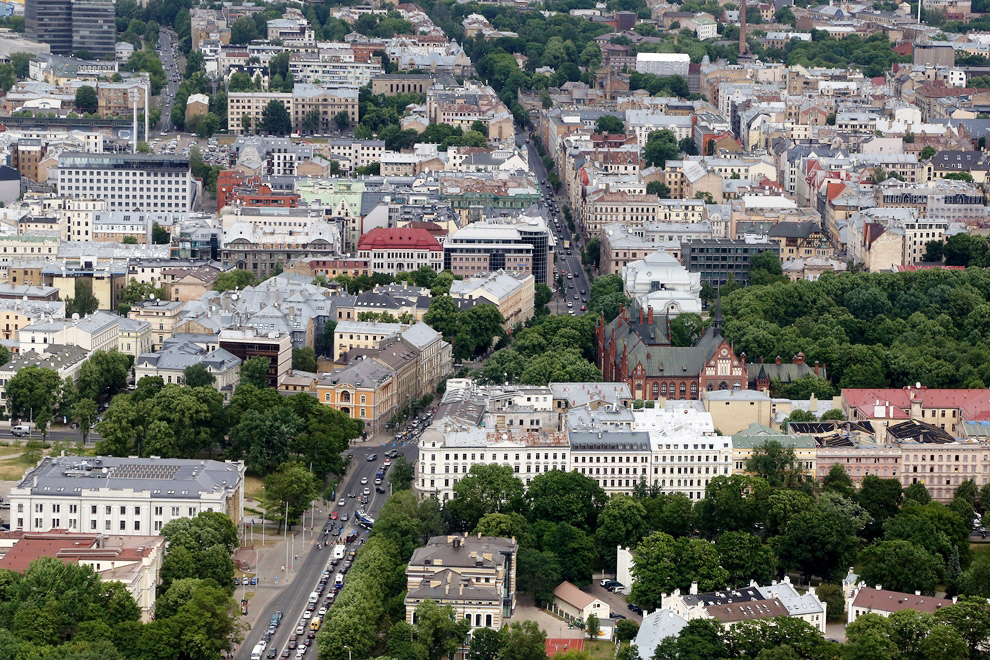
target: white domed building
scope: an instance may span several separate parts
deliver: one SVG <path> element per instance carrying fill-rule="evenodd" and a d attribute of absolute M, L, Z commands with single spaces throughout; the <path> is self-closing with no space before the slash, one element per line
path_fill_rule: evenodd
<path fill-rule="evenodd" d="M 676 258 L 664 251 L 657 251 L 648 255 L 643 259 L 632 262 L 623 267 L 622 274 L 624 292 L 631 298 L 635 299 L 643 309 L 652 308 L 655 314 L 674 316 L 683 313 L 701 314 L 702 310 L 700 273 L 690 273 Z"/>

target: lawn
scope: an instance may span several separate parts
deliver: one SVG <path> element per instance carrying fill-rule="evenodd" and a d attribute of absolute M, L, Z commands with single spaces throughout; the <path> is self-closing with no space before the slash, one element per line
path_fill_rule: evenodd
<path fill-rule="evenodd" d="M 614 643 L 606 640 L 586 640 L 584 649 L 590 658 L 605 660 L 610 660 L 615 657 L 616 648 Z"/>
<path fill-rule="evenodd" d="M 260 501 L 264 490 L 264 481 L 262 477 L 254 475 L 246 475 L 245 480 L 245 496 L 249 499 Z"/>
<path fill-rule="evenodd" d="M 27 460 L 24 455 L 4 460 L 0 460 L 0 481 L 15 481 L 20 480 L 28 469 L 35 466 L 37 461 Z"/>

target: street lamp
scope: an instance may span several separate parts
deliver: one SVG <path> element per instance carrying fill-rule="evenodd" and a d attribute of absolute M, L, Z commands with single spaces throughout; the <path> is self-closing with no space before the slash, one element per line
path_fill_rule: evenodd
<path fill-rule="evenodd" d="M 352 660 L 351 655 L 351 647 L 348 645 L 344 645 L 344 649 L 345 647 L 348 651 L 348 659 L 351 660 Z"/>

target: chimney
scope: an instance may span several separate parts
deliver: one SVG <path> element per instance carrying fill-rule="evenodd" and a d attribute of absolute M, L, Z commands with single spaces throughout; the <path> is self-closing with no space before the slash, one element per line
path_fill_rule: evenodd
<path fill-rule="evenodd" d="M 654 323 L 654 314 L 652 306 L 648 306 L 648 322 L 651 327 Z"/>
<path fill-rule="evenodd" d="M 819 361 L 816 360 L 815 363 L 814 369 L 814 373 L 816 377 L 819 375 Z"/>
<path fill-rule="evenodd" d="M 915 590 L 915 595 L 917 596 L 921 596 L 921 591 L 919 590 Z"/>
<path fill-rule="evenodd" d="M 642 307 L 643 306 L 640 306 L 639 311 L 639 323 L 642 324 L 644 323 L 644 311 Z"/>
<path fill-rule="evenodd" d="M 804 356 L 803 352 L 799 352 L 792 360 L 792 363 L 796 365 L 803 365 L 805 360 L 805 356 Z"/>
<path fill-rule="evenodd" d="M 776 365 L 780 365 L 781 363 L 781 358 L 778 354 L 778 356 L 776 356 Z"/>
<path fill-rule="evenodd" d="M 698 582 L 696 581 L 692 581 L 690 588 L 689 594 L 692 595 L 697 595 L 698 593 Z"/>

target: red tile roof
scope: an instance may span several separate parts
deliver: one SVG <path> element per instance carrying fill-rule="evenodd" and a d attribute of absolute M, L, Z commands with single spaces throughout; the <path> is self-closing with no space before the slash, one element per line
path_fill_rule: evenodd
<path fill-rule="evenodd" d="M 927 596 L 920 596 L 900 592 L 864 587 L 858 593 L 853 602 L 854 607 L 886 612 L 895 612 L 907 609 L 928 613 L 935 613 L 941 608 L 951 606 L 953 602 L 947 599 L 943 599 Z"/>
<path fill-rule="evenodd" d="M 358 251 L 369 250 L 400 249 L 424 250 L 441 252 L 443 248 L 433 235 L 425 229 L 414 229 L 413 228 L 381 228 L 375 229 L 365 234 L 359 239 Z"/>
<path fill-rule="evenodd" d="M 858 409 L 863 418 L 873 418 L 874 408 L 879 400 L 881 406 L 887 405 L 893 409 L 889 417 L 896 419 L 909 419 L 912 400 L 920 400 L 923 409 L 960 409 L 962 418 L 971 421 L 990 421 L 990 389 L 932 389 L 909 386 L 901 389 L 887 388 L 850 388 L 842 390 L 842 395 L 849 407 Z"/>
<path fill-rule="evenodd" d="M 111 536 L 105 540 L 98 534 L 71 533 L 64 530 L 53 530 L 48 532 L 39 533 L 15 531 L 4 533 L 0 538 L 7 539 L 17 539 L 15 543 L 0 560 L 0 569 L 22 572 L 27 570 L 31 562 L 43 557 L 55 557 L 68 564 L 76 563 L 81 559 L 104 559 L 116 561 L 138 561 L 153 549 L 148 537 L 136 536 Z"/>

